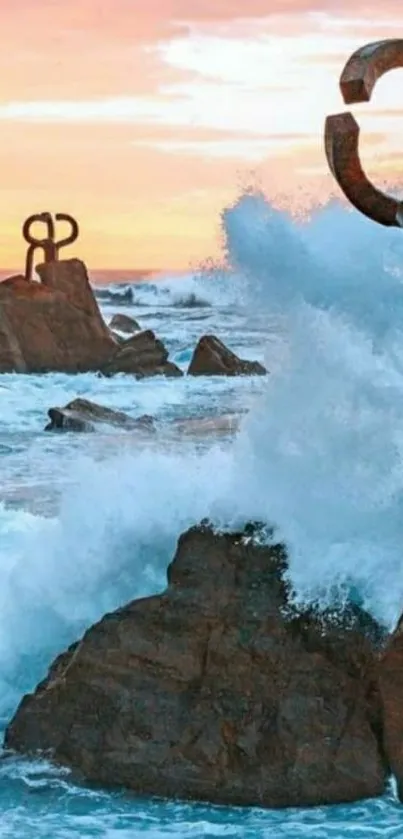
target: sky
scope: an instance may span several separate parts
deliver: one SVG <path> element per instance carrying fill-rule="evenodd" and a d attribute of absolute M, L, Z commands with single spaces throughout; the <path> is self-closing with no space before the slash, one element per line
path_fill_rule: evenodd
<path fill-rule="evenodd" d="M 185 270 L 220 256 L 220 213 L 248 186 L 260 188 L 274 203 L 300 213 L 340 193 L 328 171 L 323 149 L 323 128 L 326 115 L 346 110 L 337 83 L 347 58 L 359 45 L 389 37 L 403 37 L 403 0 L 261 0 L 0 0 L 0 163 L 2 194 L 1 209 L 0 268 L 22 270 L 26 248 L 20 230 L 26 215 L 44 210 L 73 213 L 80 222 L 81 236 L 73 251 L 93 269 L 128 269 Z M 351 108 L 361 127 L 361 158 L 367 173 L 377 185 L 399 187 L 402 180 L 402 70 L 395 70 L 378 81 L 371 102 Z"/>

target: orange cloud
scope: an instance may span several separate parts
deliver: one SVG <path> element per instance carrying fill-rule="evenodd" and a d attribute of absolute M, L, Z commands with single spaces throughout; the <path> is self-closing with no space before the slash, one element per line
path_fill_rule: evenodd
<path fill-rule="evenodd" d="M 15 0 L 0 5 L 0 31 L 4 46 L 0 51 L 0 170 L 2 189 L 0 264 L 18 267 L 23 263 L 24 244 L 20 235 L 20 221 L 31 211 L 46 209 L 75 212 L 81 223 L 80 248 L 92 267 L 182 267 L 219 252 L 220 209 L 234 198 L 241 185 L 254 176 L 272 197 L 297 204 L 302 190 L 305 202 L 318 202 L 337 190 L 327 170 L 322 140 L 325 113 L 341 109 L 337 77 L 351 49 L 366 41 L 391 36 L 403 15 L 390 0 L 382 5 L 356 0 L 353 21 L 350 0 L 326 3 L 321 0 L 271 0 L 249 0 L 246 8 L 244 0 L 74 0 Z M 373 159 L 382 153 L 382 177 L 398 177 L 398 164 L 393 156 L 386 162 L 385 148 L 394 148 L 385 131 L 394 128 L 393 96 L 381 98 L 379 104 L 362 112 L 362 144 L 364 161 L 377 169 Z"/>

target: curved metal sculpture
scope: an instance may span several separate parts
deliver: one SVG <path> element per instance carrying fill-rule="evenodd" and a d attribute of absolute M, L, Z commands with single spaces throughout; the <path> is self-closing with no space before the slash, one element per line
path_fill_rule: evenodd
<path fill-rule="evenodd" d="M 335 115 L 327 116 L 325 126 L 325 151 L 330 170 L 348 200 L 362 213 L 383 226 L 403 227 L 403 203 L 377 189 L 367 177 L 361 166 L 359 155 L 359 126 L 350 111 Z M 373 90 L 378 79 L 387 72 L 403 66 L 403 39 L 390 39 L 369 44 L 355 51 L 345 65 L 340 78 L 340 88 L 345 104 L 360 103 L 370 101 Z"/>
<path fill-rule="evenodd" d="M 42 212 L 44 213 L 34 214 L 27 218 L 23 225 L 22 230 L 23 236 L 29 245 L 26 256 L 25 271 L 25 278 L 32 281 L 33 271 L 33 262 L 35 252 L 38 248 L 43 250 L 45 262 L 57 261 L 59 257 L 59 253 L 60 249 L 74 242 L 78 238 L 79 232 L 79 226 L 77 221 L 71 215 L 63 213 L 56 213 L 55 218 L 56 221 L 67 221 L 71 226 L 71 233 L 63 239 L 55 242 L 55 227 L 52 215 L 48 212 Z M 40 239 L 32 235 L 30 231 L 33 224 L 39 222 L 45 224 L 47 229 L 45 238 Z"/>

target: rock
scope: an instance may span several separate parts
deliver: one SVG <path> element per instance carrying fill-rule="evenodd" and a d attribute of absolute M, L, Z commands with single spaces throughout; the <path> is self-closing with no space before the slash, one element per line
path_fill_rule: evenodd
<path fill-rule="evenodd" d="M 11 277 L 0 284 L 0 372 L 39 373 L 54 371 L 73 373 L 97 370 L 110 358 L 117 346 L 102 318 L 90 286 L 85 264 L 76 258 L 36 266 L 42 282 L 30 282 L 21 276 Z"/>
<path fill-rule="evenodd" d="M 173 304 L 175 308 L 210 308 L 211 304 L 207 301 L 203 299 L 198 297 L 193 291 L 187 295 L 184 296 L 179 299 Z"/>
<path fill-rule="evenodd" d="M 391 771 L 396 779 L 399 799 L 403 804 L 403 618 L 401 618 L 395 631 L 391 637 L 381 658 L 379 668 L 379 682 L 383 705 L 383 742 L 386 758 Z"/>
<path fill-rule="evenodd" d="M 36 267 L 42 282 L 32 282 L 19 275 L 0 282 L 0 372 L 39 373 L 54 371 L 73 373 L 105 370 L 108 375 L 121 372 L 133 373 L 139 377 L 160 374 L 169 376 L 182 374 L 180 370 L 168 360 L 168 353 L 161 341 L 157 340 L 152 332 L 142 332 L 127 341 L 117 340 L 104 322 L 89 282 L 86 267 L 80 260 L 72 259 L 46 263 Z"/>
<path fill-rule="evenodd" d="M 132 288 L 124 286 L 122 287 L 118 284 L 116 284 L 113 290 L 109 288 L 105 288 L 95 287 L 94 293 L 97 299 L 112 303 L 116 306 L 123 305 L 121 306 L 133 305 L 134 301 L 134 296 Z"/>
<path fill-rule="evenodd" d="M 224 345 L 218 338 L 213 335 L 205 335 L 199 341 L 195 349 L 187 372 L 190 375 L 223 375 L 227 376 L 244 375 L 263 375 L 267 373 L 266 368 L 257 361 L 249 361 L 241 359 Z"/>
<path fill-rule="evenodd" d="M 123 337 L 120 333 L 114 332 L 113 330 L 109 330 L 112 336 L 116 343 L 120 346 L 124 344 L 127 339 Z"/>
<path fill-rule="evenodd" d="M 174 376 L 183 376 L 182 371 L 174 364 L 168 360 L 168 352 L 162 342 L 157 338 L 152 330 L 147 330 L 136 334 L 122 344 L 103 368 L 102 372 L 106 375 L 111 375 L 121 372 L 134 375 L 138 378 L 157 375 Z"/>
<path fill-rule="evenodd" d="M 359 800 L 382 794 L 386 772 L 379 740 L 381 706 L 377 688 L 374 640 L 366 634 L 359 610 L 337 620 L 308 613 L 297 615 L 290 605 L 286 555 L 282 544 L 263 545 L 259 528 L 251 524 L 244 532 L 218 534 L 205 522 L 180 536 L 174 560 L 167 569 L 168 587 L 162 594 L 135 601 L 102 619 L 52 665 L 48 675 L 33 694 L 24 697 L 6 732 L 5 747 L 30 754 L 46 752 L 58 763 L 78 770 L 82 778 L 108 786 L 124 786 L 140 794 L 200 800 L 223 804 L 274 807 L 318 805 Z"/>
<path fill-rule="evenodd" d="M 67 431 L 90 432 L 94 431 L 97 424 L 106 424 L 132 431 L 136 430 L 151 431 L 155 430 L 153 417 L 146 415 L 135 418 L 122 412 L 111 409 L 81 398 L 77 398 L 69 403 L 63 408 L 52 408 L 47 412 L 51 422 L 45 427 L 45 431 Z"/>
<path fill-rule="evenodd" d="M 120 314 L 118 313 L 113 316 L 109 324 L 109 328 L 112 330 L 117 330 L 124 333 L 128 334 L 132 334 L 141 330 L 140 326 L 136 320 L 124 314 Z"/>

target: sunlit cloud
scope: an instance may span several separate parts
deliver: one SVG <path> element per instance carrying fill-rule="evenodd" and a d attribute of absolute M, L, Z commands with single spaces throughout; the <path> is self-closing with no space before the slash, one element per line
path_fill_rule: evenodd
<path fill-rule="evenodd" d="M 323 200 L 338 189 L 329 173 L 323 149 L 323 126 L 327 114 L 345 110 L 339 90 L 339 74 L 352 51 L 367 41 L 396 36 L 403 28 L 403 5 L 387 0 L 381 6 L 373 0 L 344 0 L 258 0 L 184 0 L 149 0 L 143 4 L 130 0 L 15 0 L 0 5 L 0 158 L 3 214 L 0 262 L 11 264 L 22 260 L 20 221 L 27 212 L 46 206 L 73 211 L 80 218 L 82 233 L 79 241 L 92 263 L 101 266 L 148 264 L 152 267 L 180 266 L 219 252 L 219 213 L 253 173 L 273 201 L 283 200 L 292 208 L 302 195 L 307 202 Z M 379 80 L 371 101 L 353 109 L 361 128 L 361 154 L 367 172 L 375 177 L 399 181 L 402 166 L 399 155 L 403 101 L 400 94 L 402 71 L 396 71 Z"/>
<path fill-rule="evenodd" d="M 209 158 L 232 158 L 247 162 L 263 162 L 268 156 L 269 152 L 278 150 L 278 145 L 281 141 L 283 150 L 297 145 L 301 149 L 302 142 L 298 142 L 298 135 L 284 136 L 279 135 L 274 141 L 272 138 L 264 140 L 248 139 L 224 140 L 184 141 L 167 140 L 159 141 L 133 141 L 134 146 L 145 146 L 164 153 L 182 156 L 186 155 Z"/>

